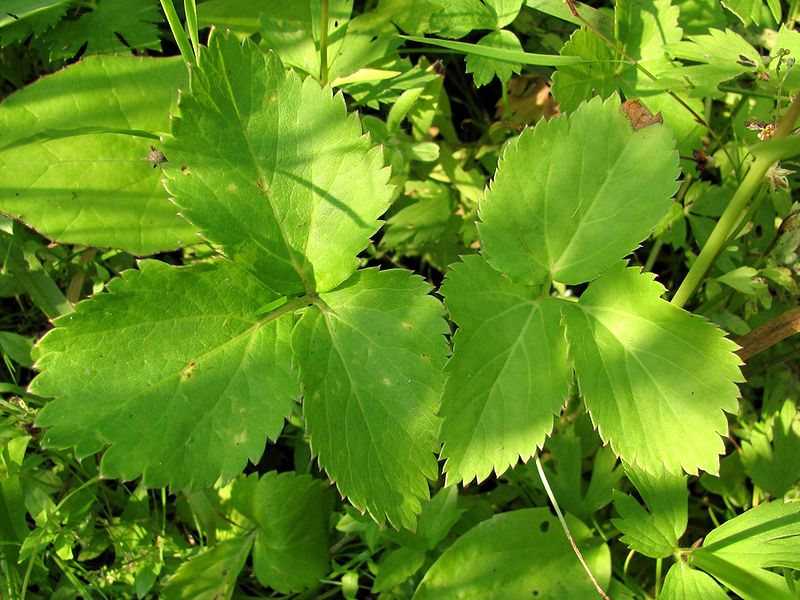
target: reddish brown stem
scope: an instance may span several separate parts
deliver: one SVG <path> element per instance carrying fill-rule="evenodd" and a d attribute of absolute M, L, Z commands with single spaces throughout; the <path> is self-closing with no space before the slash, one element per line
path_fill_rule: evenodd
<path fill-rule="evenodd" d="M 735 341 L 742 347 L 737 353 L 741 359 L 745 361 L 770 347 L 800 331 L 800 307 L 794 307 Z"/>

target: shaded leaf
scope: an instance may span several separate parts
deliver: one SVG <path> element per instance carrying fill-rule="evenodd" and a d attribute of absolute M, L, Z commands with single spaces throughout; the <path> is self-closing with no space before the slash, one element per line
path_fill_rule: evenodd
<path fill-rule="evenodd" d="M 749 440 L 743 441 L 741 457 L 747 474 L 755 484 L 771 495 L 780 497 L 790 490 L 800 479 L 800 414 L 791 400 L 786 400 L 780 411 L 776 413 L 764 425 L 756 425 L 756 429 L 751 433 Z"/>
<path fill-rule="evenodd" d="M 683 563 L 673 564 L 668 572 L 658 600 L 682 600 L 690 598 L 702 598 L 706 600 L 727 600 L 729 597 L 723 589 L 713 578 L 701 571 L 694 569 Z"/>
<path fill-rule="evenodd" d="M 501 61 L 474 54 L 468 54 L 466 60 L 466 72 L 472 74 L 476 86 L 480 87 L 489 83 L 496 77 L 500 80 L 501 84 L 505 84 L 515 72 L 519 75 L 522 65 L 509 62 Z M 494 48 L 515 52 L 524 52 L 521 43 L 513 32 L 506 30 L 498 30 L 489 33 L 478 41 L 477 45 L 481 47 Z"/>

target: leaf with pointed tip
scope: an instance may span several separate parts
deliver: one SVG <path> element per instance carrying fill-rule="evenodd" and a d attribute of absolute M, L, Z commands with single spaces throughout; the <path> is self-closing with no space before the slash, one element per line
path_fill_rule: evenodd
<path fill-rule="evenodd" d="M 442 369 L 447 353 L 444 334 L 447 330 L 440 303 L 428 293 L 430 288 L 422 279 L 402 270 L 380 271 L 370 269 L 359 271 L 335 291 L 319 294 L 324 307 L 312 307 L 302 317 L 295 328 L 292 339 L 295 355 L 299 363 L 304 391 L 304 412 L 312 449 L 330 477 L 356 508 L 368 511 L 378 521 L 389 520 L 393 525 L 413 528 L 423 500 L 429 496 L 427 479 L 437 476 L 436 435 L 439 423 L 435 415 L 443 382 Z"/>
<path fill-rule="evenodd" d="M 480 87 L 490 83 L 496 76 L 504 86 L 514 73 L 519 74 L 522 64 L 498 60 L 475 54 L 468 54 L 466 58 L 466 72 L 472 74 L 476 86 Z M 477 46 L 500 49 L 510 51 L 525 52 L 519 40 L 513 32 L 506 30 L 497 30 L 489 33 L 478 41 Z"/>
<path fill-rule="evenodd" d="M 109 284 L 109 291 L 77 305 L 75 312 L 56 321 L 57 326 L 39 342 L 38 377 L 30 384 L 31 393 L 57 398 L 42 409 L 37 424 L 50 428 L 43 438 L 46 445 L 61 448 L 73 446 L 79 458 L 108 447 L 100 466 L 105 477 L 131 479 L 143 473 L 146 486 L 198 487 L 238 474 L 249 460 L 256 462 L 262 455 L 266 438 L 277 438 L 299 392 L 291 364 L 290 333 L 293 317 L 289 314 L 256 315 L 260 308 L 276 298 L 263 284 L 232 263 L 222 260 L 179 268 L 150 260 L 140 262 L 140 271 L 131 270 Z"/>
<path fill-rule="evenodd" d="M 6 98 L 0 108 L 0 210 L 22 220 L 52 240 L 103 247 L 116 247 L 140 256 L 173 249 L 198 241 L 193 227 L 178 216 L 176 207 L 170 202 L 161 182 L 161 172 L 147 160 L 155 134 L 167 129 L 169 112 L 177 97 L 177 88 L 186 82 L 186 70 L 180 58 L 148 58 L 124 56 L 93 56 L 45 77 Z"/>
<path fill-rule="evenodd" d="M 322 481 L 307 475 L 297 475 L 291 472 L 281 473 L 270 471 L 260 478 L 256 473 L 238 481 L 232 492 L 232 501 L 236 509 L 259 526 L 253 549 L 253 566 L 258 582 L 283 594 L 303 591 L 316 585 L 330 570 L 328 531 L 328 515 L 330 511 L 330 503 L 326 497 L 328 486 Z"/>
<path fill-rule="evenodd" d="M 730 598 L 713 578 L 701 571 L 693 569 L 684 563 L 677 563 L 672 566 L 666 576 L 663 588 L 659 596 L 659 600 L 684 600 L 690 598 L 701 598 L 705 600 L 726 600 Z"/>
<path fill-rule="evenodd" d="M 451 318 L 460 326 L 454 338 L 454 353 L 447 366 L 448 377 L 443 393 L 440 413 L 443 418 L 440 438 L 444 445 L 441 455 L 446 461 L 444 469 L 448 483 L 486 480 L 493 470 L 499 475 L 518 461 L 530 459 L 552 428 L 553 418 L 567 398 L 572 375 L 568 361 L 563 329 L 560 324 L 560 303 L 554 299 L 538 297 L 534 290 L 514 283 L 492 268 L 481 256 L 466 256 L 449 271 L 442 289 Z"/>
<path fill-rule="evenodd" d="M 540 122 L 508 145 L 479 211 L 483 251 L 492 265 L 520 283 L 539 285 L 550 279 L 571 285 L 588 281 L 633 250 L 661 220 L 669 208 L 671 195 L 677 190 L 678 159 L 671 133 L 660 125 L 650 126 L 634 132 L 629 121 L 620 111 L 619 97 L 613 96 L 604 102 L 596 98 L 582 105 L 571 115 Z"/>
<path fill-rule="evenodd" d="M 414 600 L 444 600 L 468 598 L 479 598 L 483 600 L 505 600 L 509 598 L 557 598 L 561 600 L 583 600 L 596 596 L 595 588 L 569 544 L 558 521 L 547 508 L 533 508 L 502 513 L 480 523 L 459 538 L 444 552 L 427 572 L 413 597 Z M 610 553 L 608 547 L 581 522 L 570 515 L 565 515 L 575 542 L 580 549 L 594 576 L 602 587 L 607 586 L 611 577 Z"/>
<path fill-rule="evenodd" d="M 739 366 L 741 362 L 734 352 L 737 347 L 715 326 L 672 305 L 660 298 L 664 290 L 650 275 L 618 264 L 592 283 L 577 303 L 564 305 L 564 315 L 570 354 L 574 363 L 580 389 L 592 419 L 602 438 L 628 463 L 655 474 L 663 469 L 677 475 L 682 469 L 693 475 L 699 469 L 714 473 L 719 469 L 719 455 L 725 451 L 720 435 L 726 435 L 728 427 L 724 412 L 735 413 L 738 408 L 738 390 L 735 383 L 743 380 Z"/>
<path fill-rule="evenodd" d="M 387 209 L 391 196 L 381 150 L 363 135 L 357 115 L 347 113 L 344 99 L 310 79 L 302 80 L 295 72 L 286 72 L 275 54 L 263 54 L 250 40 L 241 45 L 235 37 L 214 31 L 201 55 L 201 68 L 194 72 L 191 92 L 180 99 L 181 117 L 174 122 L 173 137 L 165 142 L 167 186 L 185 215 L 210 240 L 221 245 L 227 255 L 280 294 L 331 290 L 349 277 L 357 267 L 356 255 L 367 246 L 370 237 L 379 227 L 378 217 Z"/>

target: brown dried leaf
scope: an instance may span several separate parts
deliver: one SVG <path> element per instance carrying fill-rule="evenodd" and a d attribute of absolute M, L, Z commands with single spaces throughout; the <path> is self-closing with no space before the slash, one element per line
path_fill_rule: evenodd
<path fill-rule="evenodd" d="M 663 120 L 660 112 L 654 115 L 638 100 L 637 99 L 627 100 L 621 104 L 620 109 L 622 113 L 626 115 L 631 122 L 634 131 L 656 124 L 663 124 Z"/>

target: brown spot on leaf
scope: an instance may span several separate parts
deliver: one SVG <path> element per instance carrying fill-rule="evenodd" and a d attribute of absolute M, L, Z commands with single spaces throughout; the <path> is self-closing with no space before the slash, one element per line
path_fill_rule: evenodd
<path fill-rule="evenodd" d="M 620 108 L 621 112 L 630 119 L 634 131 L 656 124 L 663 124 L 663 120 L 660 112 L 654 115 L 638 100 L 633 99 L 623 102 Z"/>

